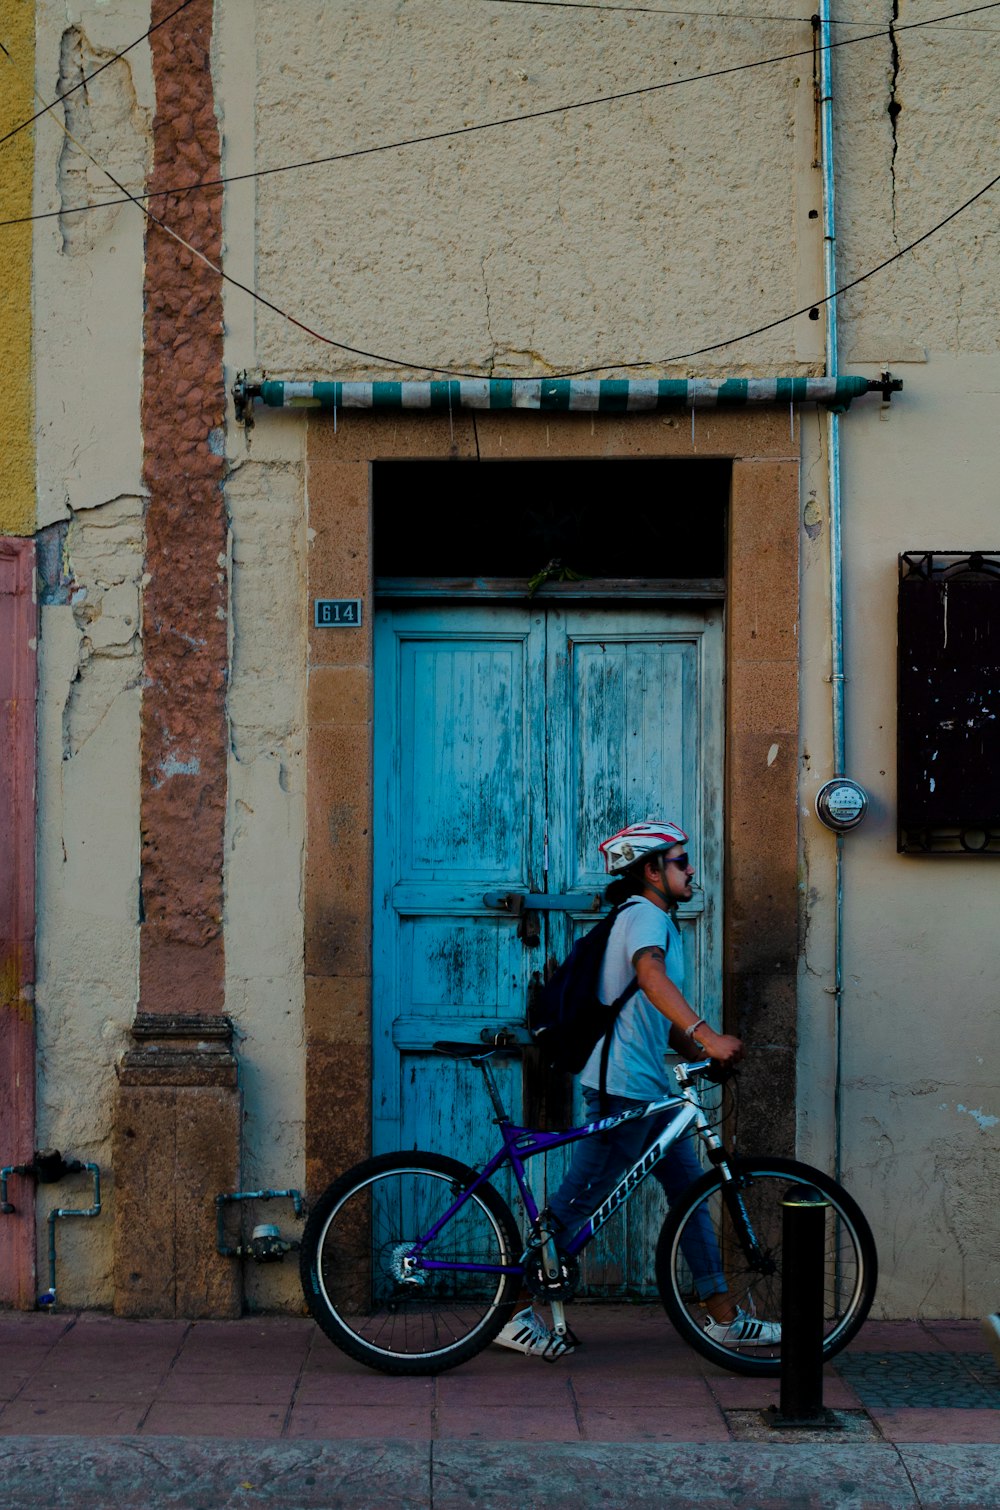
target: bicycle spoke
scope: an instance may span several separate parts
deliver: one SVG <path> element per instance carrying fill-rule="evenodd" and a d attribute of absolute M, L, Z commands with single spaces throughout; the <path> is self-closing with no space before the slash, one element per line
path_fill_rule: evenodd
<path fill-rule="evenodd" d="M 824 1356 L 832 1356 L 860 1326 L 873 1297 L 878 1263 L 867 1224 L 850 1197 L 824 1175 L 792 1161 L 760 1159 L 745 1162 L 738 1200 L 717 1181 L 702 1189 L 666 1223 L 657 1251 L 657 1279 L 669 1314 L 688 1341 L 707 1356 L 739 1372 L 777 1374 L 780 1364 L 783 1200 L 791 1184 L 818 1184 L 827 1198 L 824 1276 Z M 717 1295 L 724 1292 L 746 1322 L 772 1323 L 765 1331 L 739 1320 L 716 1325 L 701 1302 L 707 1295 L 707 1276 L 722 1277 L 714 1287 Z M 694 1276 L 701 1272 L 701 1296 Z"/>
<path fill-rule="evenodd" d="M 426 1237 L 454 1206 L 458 1195 L 470 1181 L 450 1173 L 451 1162 L 424 1155 L 407 1167 L 405 1156 L 387 1161 L 400 1167 L 381 1169 L 342 1193 L 311 1236 L 315 1246 L 307 1261 L 312 1280 L 311 1309 L 334 1340 L 376 1366 L 414 1372 L 420 1360 L 440 1358 L 447 1367 L 455 1352 L 484 1345 L 511 1311 L 517 1283 L 511 1275 L 469 1270 L 468 1265 L 510 1266 L 519 1240 L 505 1206 L 489 1186 L 468 1196 L 451 1215 L 433 1240 Z M 422 1269 L 421 1259 L 457 1267 Z M 486 1331 L 484 1342 L 473 1341 Z"/>

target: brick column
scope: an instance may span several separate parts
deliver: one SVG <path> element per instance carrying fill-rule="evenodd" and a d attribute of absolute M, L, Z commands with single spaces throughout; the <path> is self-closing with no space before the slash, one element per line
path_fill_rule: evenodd
<path fill-rule="evenodd" d="M 142 715 L 140 1012 L 134 1031 L 138 1046 L 122 1061 L 114 1128 L 116 1309 L 125 1314 L 233 1315 L 239 1311 L 238 1267 L 215 1253 L 213 1195 L 239 1186 L 240 1102 L 225 1020 L 222 915 L 228 736 L 226 713 L 228 585 L 223 443 L 225 411 L 221 278 L 164 230 L 150 223 L 146 243 L 143 397 L 144 479 L 148 490 L 146 584 L 143 607 L 144 687 Z M 195 1 L 150 37 L 156 100 L 150 192 L 219 176 L 222 166 L 212 78 L 212 0 Z M 222 254 L 221 195 L 198 193 L 154 200 L 157 215 L 216 265 Z M 152 0 L 153 25 L 176 8 L 172 0 Z M 224 1055 L 204 1024 L 214 1018 L 227 1043 Z"/>

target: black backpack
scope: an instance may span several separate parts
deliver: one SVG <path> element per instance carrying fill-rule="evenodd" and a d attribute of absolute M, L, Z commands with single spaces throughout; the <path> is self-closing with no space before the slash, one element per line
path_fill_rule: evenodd
<path fill-rule="evenodd" d="M 582 1070 L 597 1043 L 604 1039 L 599 1087 L 603 1102 L 606 1094 L 606 1074 L 613 1028 L 620 1011 L 639 988 L 635 976 L 621 995 L 611 1004 L 602 1003 L 599 996 L 600 970 L 612 928 L 621 911 L 635 903 L 625 902 L 601 918 L 588 933 L 578 939 L 565 959 L 536 995 L 529 1011 L 529 1030 L 542 1051 L 549 1067 L 559 1071 L 577 1073 Z"/>

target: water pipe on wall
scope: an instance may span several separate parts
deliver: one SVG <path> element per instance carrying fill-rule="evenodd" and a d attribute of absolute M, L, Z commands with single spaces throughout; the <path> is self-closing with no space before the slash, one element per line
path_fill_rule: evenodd
<path fill-rule="evenodd" d="M 11 1214 L 15 1209 L 8 1196 L 8 1179 L 12 1174 L 32 1178 L 41 1184 L 55 1183 L 72 1174 L 87 1171 L 93 1177 L 93 1201 L 89 1208 L 56 1207 L 50 1210 L 48 1218 L 48 1246 L 49 1288 L 36 1298 L 39 1308 L 52 1309 L 57 1302 L 55 1225 L 57 1220 L 71 1218 L 93 1218 L 101 1213 L 100 1172 L 98 1164 L 64 1157 L 59 1150 L 40 1150 L 35 1152 L 31 1163 L 6 1166 L 0 1169 L 0 1214 Z"/>
<path fill-rule="evenodd" d="M 266 1190 L 219 1193 L 215 1198 L 217 1218 L 217 1251 L 224 1256 L 250 1258 L 258 1262 L 272 1262 L 282 1260 L 287 1252 L 300 1248 L 299 1240 L 282 1238 L 279 1229 L 272 1224 L 260 1224 L 254 1227 L 250 1241 L 233 1246 L 225 1242 L 224 1217 L 226 1204 L 248 1201 L 266 1201 L 278 1198 L 291 1199 L 296 1217 L 303 1215 L 303 1197 L 297 1189 Z"/>
<path fill-rule="evenodd" d="M 827 379 L 836 380 L 839 368 L 837 321 L 836 222 L 833 97 L 830 0 L 820 0 L 818 22 L 820 103 L 820 157 L 823 186 L 823 266 L 825 305 L 825 366 Z M 840 777 L 846 771 L 845 720 L 840 459 L 840 415 L 834 407 L 826 409 L 827 467 L 829 526 L 831 626 L 831 682 L 833 774 Z M 843 833 L 837 833 L 835 862 L 834 975 L 832 991 L 834 1002 L 834 1175 L 841 1179 L 842 1079 L 843 903 Z"/>
<path fill-rule="evenodd" d="M 93 1218 L 101 1213 L 100 1171 L 97 1164 L 88 1162 L 82 1164 L 78 1161 L 71 1161 L 81 1169 L 85 1169 L 90 1172 L 93 1178 L 93 1202 L 89 1208 L 55 1208 L 50 1211 L 48 1219 L 48 1230 L 49 1289 L 38 1297 L 38 1305 L 42 1308 L 53 1308 L 56 1303 L 56 1261 L 55 1224 L 58 1219 L 79 1218 Z"/>

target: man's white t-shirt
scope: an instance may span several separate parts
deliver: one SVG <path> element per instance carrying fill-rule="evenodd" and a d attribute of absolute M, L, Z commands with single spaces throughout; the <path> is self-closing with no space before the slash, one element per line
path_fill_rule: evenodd
<path fill-rule="evenodd" d="M 608 1064 L 606 1087 L 608 1094 L 646 1101 L 660 1098 L 670 1090 L 664 1058 L 669 1048 L 670 1021 L 650 1003 L 641 990 L 636 991 L 619 1013 L 613 1032 Z M 639 898 L 627 904 L 612 928 L 601 969 L 599 991 L 602 1002 L 614 1003 L 634 977 L 633 957 L 639 949 L 653 946 L 665 949 L 665 972 L 682 993 L 684 988 L 684 960 L 680 934 L 672 917 L 647 899 Z M 603 1038 L 593 1050 L 581 1073 L 582 1084 L 598 1088 Z"/>

